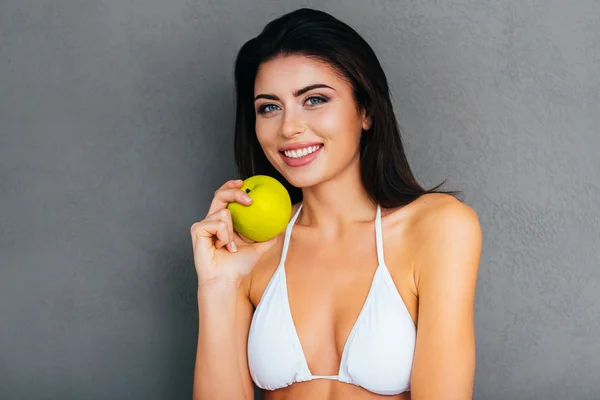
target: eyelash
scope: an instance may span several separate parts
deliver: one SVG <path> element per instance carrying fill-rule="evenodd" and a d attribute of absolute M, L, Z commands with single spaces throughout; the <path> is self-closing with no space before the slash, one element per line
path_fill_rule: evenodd
<path fill-rule="evenodd" d="M 327 98 L 323 96 L 318 96 L 314 95 L 316 96 L 310 96 L 305 100 L 316 99 L 320 100 L 320 102 L 315 104 L 310 105 L 312 106 L 316 106 L 320 104 L 325 103 L 329 100 Z M 267 114 L 268 114 L 274 111 L 266 111 L 265 109 L 270 106 L 274 106 L 274 104 L 265 104 L 258 108 L 258 114 L 262 114 L 260 115 Z"/>

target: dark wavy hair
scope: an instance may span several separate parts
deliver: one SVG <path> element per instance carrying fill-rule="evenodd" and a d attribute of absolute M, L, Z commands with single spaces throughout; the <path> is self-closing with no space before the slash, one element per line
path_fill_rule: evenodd
<path fill-rule="evenodd" d="M 353 28 L 325 12 L 307 8 L 302 8 L 279 17 L 267 24 L 258 36 L 247 41 L 240 49 L 235 62 L 236 119 L 235 124 L 234 150 L 237 169 L 242 179 L 258 174 L 269 175 L 279 180 L 288 189 L 293 204 L 302 200 L 302 190 L 291 185 L 268 161 L 258 141 L 255 130 L 254 87 L 256 75 L 260 65 L 279 56 L 300 55 L 328 63 L 350 83 L 353 89 L 353 96 L 360 110 L 366 110 L 372 121 L 370 129 L 362 133 L 360 144 L 360 162 L 361 180 L 372 200 L 384 207 L 391 208 L 406 205 L 425 193 L 443 193 L 455 196 L 459 192 L 438 190 L 447 180 L 428 190 L 424 189 L 415 179 L 408 163 L 403 147 L 398 124 L 393 109 L 386 76 L 372 48 Z"/>

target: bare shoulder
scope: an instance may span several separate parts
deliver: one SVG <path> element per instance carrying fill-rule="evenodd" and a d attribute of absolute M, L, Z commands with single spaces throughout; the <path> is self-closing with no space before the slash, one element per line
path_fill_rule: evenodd
<path fill-rule="evenodd" d="M 477 214 L 471 207 L 450 195 L 438 193 L 424 194 L 406 206 L 395 209 L 386 210 L 385 218 L 390 232 L 401 234 L 409 253 L 417 287 L 419 277 L 425 268 L 434 269 L 449 264 L 446 260 L 459 260 L 470 257 L 478 259 L 481 247 L 481 230 Z M 463 268 L 473 268 L 474 263 L 463 263 Z"/>
<path fill-rule="evenodd" d="M 417 286 L 421 277 L 425 277 L 434 274 L 454 273 L 467 279 L 475 278 L 477 272 L 482 242 L 482 233 L 477 213 L 471 207 L 450 195 L 442 194 L 427 194 L 418 199 L 410 221 L 411 235 L 414 239 L 414 261 L 415 275 Z"/>
<path fill-rule="evenodd" d="M 477 214 L 471 207 L 450 195 L 434 193 L 421 196 L 416 202 L 418 203 L 414 213 L 414 229 L 428 231 L 432 229 L 438 231 L 434 228 L 444 228 L 448 223 L 452 227 L 461 229 L 479 229 L 479 222 Z"/>
<path fill-rule="evenodd" d="M 393 227 L 399 224 L 405 225 L 411 231 L 411 235 L 419 233 L 426 233 L 435 225 L 443 221 L 447 223 L 450 218 L 455 222 L 462 220 L 464 224 L 470 225 L 474 224 L 478 226 L 478 218 L 476 212 L 470 207 L 454 197 L 443 193 L 429 193 L 421 196 L 406 206 L 388 209 L 382 212 L 383 219 L 387 220 L 387 224 Z"/>

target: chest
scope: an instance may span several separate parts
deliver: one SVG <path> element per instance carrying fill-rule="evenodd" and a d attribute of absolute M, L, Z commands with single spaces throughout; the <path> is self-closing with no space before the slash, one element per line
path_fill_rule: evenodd
<path fill-rule="evenodd" d="M 290 313 L 302 350 L 313 373 L 329 374 L 337 371 L 349 336 L 365 306 L 380 262 L 374 237 L 365 239 L 364 235 L 357 234 L 331 243 L 307 240 L 303 241 L 292 241 L 283 267 L 285 271 L 285 284 Z M 257 305 L 271 277 L 279 264 L 279 257 L 273 256 L 254 277 L 250 300 Z M 407 268 L 398 268 L 402 261 L 401 252 L 395 255 L 390 255 L 385 251 L 387 268 L 394 282 L 402 282 L 407 272 Z M 398 292 L 410 301 L 410 288 L 406 285 L 398 287 Z"/>

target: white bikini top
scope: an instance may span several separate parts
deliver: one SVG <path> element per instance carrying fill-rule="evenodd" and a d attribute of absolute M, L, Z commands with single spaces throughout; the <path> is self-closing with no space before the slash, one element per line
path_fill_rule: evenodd
<path fill-rule="evenodd" d="M 410 390 L 410 381 L 416 336 L 416 328 L 384 262 L 381 223 L 381 211 L 378 204 L 375 223 L 378 263 L 369 292 L 357 319 L 346 341 L 337 375 L 313 375 L 309 368 L 293 321 L 289 304 L 284 263 L 286 258 L 293 226 L 302 207 L 302 203 L 287 226 L 280 263 L 270 280 L 253 315 L 248 340 L 248 360 L 251 377 L 256 385 L 262 389 L 273 390 L 285 387 L 297 382 L 310 381 L 316 379 L 329 379 L 356 385 L 378 394 L 393 395 Z"/>

